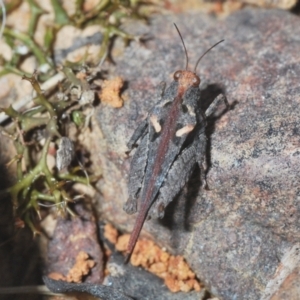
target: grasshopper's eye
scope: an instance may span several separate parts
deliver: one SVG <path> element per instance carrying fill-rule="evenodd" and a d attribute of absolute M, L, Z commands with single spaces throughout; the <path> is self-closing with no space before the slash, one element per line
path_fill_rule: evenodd
<path fill-rule="evenodd" d="M 174 74 L 174 76 L 173 76 L 175 81 L 177 81 L 181 76 L 182 71 L 178 70 L 180 71 L 176 71 Z"/>
<path fill-rule="evenodd" d="M 200 83 L 200 79 L 199 76 L 195 75 L 193 79 L 192 78 L 193 84 L 194 87 L 198 87 Z"/>

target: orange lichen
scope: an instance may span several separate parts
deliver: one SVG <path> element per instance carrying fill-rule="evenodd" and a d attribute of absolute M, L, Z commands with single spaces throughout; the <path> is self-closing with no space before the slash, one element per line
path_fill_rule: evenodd
<path fill-rule="evenodd" d="M 76 258 L 76 262 L 74 266 L 70 270 L 67 276 L 67 281 L 70 282 L 80 282 L 82 281 L 82 277 L 88 274 L 90 270 L 90 269 L 94 267 L 95 263 L 93 260 L 87 259 L 89 258 L 88 254 L 82 251 L 80 251 Z"/>
<path fill-rule="evenodd" d="M 189 268 L 189 267 L 181 256 L 171 256 L 169 262 L 169 267 L 168 269 L 169 273 L 180 280 L 186 280 L 189 278 L 193 278 L 196 276 L 195 275 Z"/>
<path fill-rule="evenodd" d="M 193 290 L 199 291 L 201 289 L 200 284 L 195 275 L 190 269 L 182 256 L 173 256 L 168 253 L 157 246 L 153 241 L 142 239 L 137 242 L 137 243 L 130 259 L 131 264 L 135 266 L 141 266 L 150 272 L 163 279 L 167 287 L 173 292 L 177 292 L 181 291 L 186 292 Z M 130 235 L 126 234 L 119 237 L 115 246 L 118 251 L 124 252 L 126 250 Z"/>
<path fill-rule="evenodd" d="M 126 251 L 128 240 L 129 242 L 129 235 L 127 234 L 125 234 L 118 237 L 117 242 L 115 245 L 116 249 L 117 250 L 121 252 Z"/>
<path fill-rule="evenodd" d="M 118 231 L 110 224 L 106 224 L 104 227 L 104 236 L 110 243 L 115 244 L 117 243 L 118 235 Z"/>
<path fill-rule="evenodd" d="M 115 108 L 119 108 L 123 106 L 123 100 L 120 96 L 120 92 L 123 86 L 123 79 L 120 77 L 116 77 L 110 80 L 104 80 L 104 81 L 101 85 L 102 89 L 99 93 L 99 99 L 100 97 L 102 103 L 105 103 L 110 105 Z"/>
<path fill-rule="evenodd" d="M 54 272 L 49 274 L 48 276 L 53 279 L 58 280 L 63 280 L 69 282 L 73 282 L 78 283 L 82 282 L 82 278 L 90 272 L 90 269 L 94 267 L 95 263 L 93 260 L 87 259 L 89 258 L 88 254 L 82 251 L 80 251 L 76 257 L 76 261 L 74 265 L 69 271 L 67 276 L 62 275 L 62 274 Z"/>

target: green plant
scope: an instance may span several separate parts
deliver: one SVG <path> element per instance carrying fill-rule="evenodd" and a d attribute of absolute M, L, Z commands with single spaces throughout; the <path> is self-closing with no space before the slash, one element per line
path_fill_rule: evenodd
<path fill-rule="evenodd" d="M 81 196 L 71 188 L 76 181 L 87 185 L 98 176 L 89 177 L 83 167 L 79 166 L 64 168 L 66 171 L 62 173 L 58 164 L 59 153 L 64 153 L 65 149 L 59 149 L 67 140 L 68 132 L 67 128 L 70 123 L 79 128 L 85 127 L 88 123 L 90 115 L 86 115 L 82 107 L 91 106 L 96 94 L 90 87 L 90 81 L 76 77 L 76 72 L 89 72 L 89 68 L 85 64 L 85 60 L 74 64 L 67 62 L 61 68 L 64 75 L 58 81 L 65 80 L 61 83 L 56 82 L 56 86 L 51 93 L 42 91 L 40 83 L 57 76 L 57 67 L 53 59 L 53 42 L 58 31 L 65 25 L 71 25 L 82 29 L 94 24 L 101 24 L 103 35 L 98 59 L 101 63 L 107 56 L 113 36 L 119 36 L 128 41 L 137 38 L 120 29 L 125 19 L 132 18 L 145 18 L 140 14 L 141 0 L 100 0 L 96 6 L 88 11 L 83 10 L 84 0 L 75 1 L 75 13 L 70 16 L 58 0 L 51 0 L 54 16 L 53 22 L 47 26 L 42 47 L 35 42 L 34 38 L 40 16 L 48 12 L 43 10 L 36 0 L 24 0 L 29 4 L 31 17 L 26 31 L 19 32 L 10 27 L 5 27 L 3 33 L 6 44 L 12 49 L 12 59 L 6 60 L 0 53 L 0 77 L 13 72 L 31 83 L 36 94 L 33 100 L 33 108 L 22 112 L 12 106 L 1 109 L 13 122 L 7 126 L 1 128 L 1 132 L 13 138 L 16 154 L 9 164 L 16 163 L 16 183 L 3 192 L 11 194 L 14 208 L 15 216 L 25 221 L 35 234 L 38 231 L 35 226 L 36 216 L 40 216 L 40 212 L 43 207 L 55 207 L 58 212 L 73 214 L 68 204 Z M 36 77 L 37 72 L 31 76 L 19 69 L 25 58 L 32 55 L 35 57 L 39 68 L 39 82 Z M 49 167 L 48 160 L 50 151 L 56 151 L 56 168 Z M 19 7 L 22 1 L 11 1 L 6 11 L 9 14 Z M 27 51 L 19 51 L 20 45 Z M 97 74 L 98 68 L 93 72 Z M 65 122 L 66 116 L 69 121 Z"/>
<path fill-rule="evenodd" d="M 31 109 L 21 113 L 13 109 L 12 106 L 2 109 L 13 121 L 9 128 L 2 128 L 1 131 L 13 139 L 16 151 L 16 155 L 8 164 L 16 162 L 16 172 L 17 182 L 12 186 L 6 189 L 5 192 L 10 194 L 13 202 L 14 210 L 16 217 L 23 219 L 30 226 L 34 233 L 38 231 L 34 225 L 33 211 L 40 217 L 40 213 L 41 207 L 48 206 L 53 206 L 61 213 L 67 212 L 73 215 L 72 211 L 68 206 L 68 202 L 72 202 L 80 196 L 73 193 L 72 186 L 75 182 L 79 182 L 88 185 L 98 176 L 88 177 L 84 168 L 80 166 L 65 168 L 65 171 L 61 172 L 57 164 L 55 168 L 50 168 L 48 161 L 50 151 L 54 149 L 54 143 L 58 143 L 64 138 L 63 133 L 67 131 L 65 127 L 68 123 L 62 120 L 68 115 L 70 116 L 75 112 L 80 112 L 81 108 L 78 104 L 78 99 L 72 99 L 71 94 L 72 89 L 80 90 L 78 86 L 81 82 L 76 82 L 76 85 L 69 81 L 66 89 L 63 93 L 64 97 L 64 101 L 56 101 L 57 96 L 50 99 L 44 95 L 36 78 L 36 73 L 31 77 L 23 76 L 23 79 L 28 80 L 32 85 L 37 95 L 33 100 L 35 105 Z M 71 153 L 67 163 L 67 167 L 72 160 L 73 153 Z M 69 68 L 68 73 L 73 72 Z M 78 94 L 79 97 L 83 94 Z"/>
<path fill-rule="evenodd" d="M 39 79 L 45 80 L 52 76 L 56 71 L 56 67 L 54 61 L 52 60 L 53 54 L 52 46 L 58 31 L 65 25 L 71 25 L 82 29 L 93 24 L 99 24 L 102 28 L 102 38 L 101 47 L 98 56 L 99 62 L 104 60 L 107 56 L 113 37 L 118 36 L 122 37 L 126 42 L 138 38 L 120 29 L 125 19 L 140 18 L 146 18 L 140 12 L 140 7 L 145 3 L 140 0 L 102 0 L 93 8 L 89 11 L 83 11 L 84 0 L 77 0 L 75 3 L 75 13 L 70 17 L 58 0 L 51 0 L 52 7 L 54 12 L 54 19 L 52 24 L 48 24 L 44 36 L 44 45 L 41 47 L 34 41 L 34 34 L 40 17 L 47 12 L 40 7 L 35 0 L 26 0 L 30 8 L 30 21 L 26 32 L 20 32 L 16 31 L 12 28 L 6 27 L 3 33 L 6 42 L 13 50 L 13 55 L 12 59 L 8 61 L 0 56 L 0 64 L 3 68 L 0 72 L 0 76 L 10 73 L 21 74 L 19 68 L 24 58 L 31 54 L 35 56 L 41 72 L 46 74 Z M 18 7 L 22 1 L 13 1 L 6 10 L 8 14 Z M 27 48 L 26 54 L 20 52 L 16 46 L 19 42 Z"/>

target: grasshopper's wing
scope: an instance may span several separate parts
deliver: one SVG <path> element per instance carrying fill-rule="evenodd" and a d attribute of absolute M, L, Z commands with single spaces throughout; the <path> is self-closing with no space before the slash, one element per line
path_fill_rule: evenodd
<path fill-rule="evenodd" d="M 192 116 L 185 116 L 185 118 L 179 118 L 179 122 L 176 124 L 176 128 L 174 131 L 174 136 L 171 136 L 171 139 L 167 141 L 163 141 L 159 132 L 156 131 L 155 126 L 149 125 L 149 141 L 151 141 L 148 157 L 145 175 L 145 183 L 141 192 L 141 202 L 147 201 L 149 205 L 153 205 L 158 194 L 163 184 L 168 178 L 171 167 L 180 155 L 182 146 L 186 140 L 189 133 L 196 125 L 195 118 Z M 162 124 L 162 127 L 167 125 L 163 122 L 163 118 L 161 116 L 155 116 L 154 114 L 150 116 L 150 120 L 154 115 L 156 124 Z M 185 166 L 181 165 L 176 169 L 180 173 L 180 168 Z M 152 184 L 152 187 L 147 186 L 146 183 Z M 163 143 L 168 145 L 160 147 Z M 150 198 L 148 191 L 152 192 Z M 167 150 L 163 153 L 161 149 Z M 160 159 L 164 156 L 163 160 Z"/>
<path fill-rule="evenodd" d="M 129 175 L 128 192 L 129 197 L 123 207 L 124 211 L 129 214 L 134 214 L 137 210 L 137 202 L 140 190 L 143 184 L 145 170 L 147 162 L 148 154 L 148 143 L 149 141 L 147 133 L 142 139 L 133 156 L 131 163 Z"/>
<path fill-rule="evenodd" d="M 185 185 L 193 171 L 196 162 L 195 151 L 195 146 L 193 145 L 184 150 L 178 157 L 171 167 L 165 180 L 163 185 L 160 190 L 157 198 L 150 209 L 149 214 L 150 217 L 155 219 L 163 217 L 166 206 L 172 201 Z"/>
<path fill-rule="evenodd" d="M 191 93 L 184 102 L 187 108 L 187 114 L 182 118 L 184 119 L 180 122 L 185 125 L 194 124 L 196 117 L 197 121 L 197 125 L 195 126 L 194 139 L 190 146 L 182 150 L 172 164 L 155 201 L 149 211 L 149 216 L 153 218 L 162 218 L 166 207 L 177 195 L 188 181 L 193 171 L 196 164 L 198 163 L 201 169 L 202 180 L 204 180 L 204 174 L 202 164 L 205 155 L 206 145 L 205 124 L 205 120 L 202 113 L 197 106 L 197 101 L 199 94 L 194 90 L 190 90 Z"/>
<path fill-rule="evenodd" d="M 127 144 L 128 149 L 131 150 L 132 150 L 133 147 L 140 138 L 143 137 L 148 128 L 149 118 L 148 120 L 148 117 L 141 122 L 134 132 L 132 136 Z M 158 96 L 158 101 L 150 111 L 155 112 L 160 111 L 162 108 L 169 100 L 165 101 L 167 100 L 163 97 L 164 91 L 165 83 L 161 83 L 160 88 L 160 90 L 163 89 Z M 162 87 L 163 84 L 163 88 Z"/>
<path fill-rule="evenodd" d="M 145 134 L 147 129 L 148 121 L 148 117 L 141 122 L 134 132 L 132 136 L 127 144 L 128 149 L 131 151 L 133 147 L 139 139 L 143 137 Z"/>
<path fill-rule="evenodd" d="M 141 141 L 137 148 L 136 152 L 133 156 L 130 167 L 128 187 L 128 192 L 129 196 L 126 202 L 123 207 L 124 211 L 129 214 L 134 214 L 137 210 L 138 203 L 138 199 L 144 180 L 149 153 L 150 134 L 149 129 L 149 116 L 141 122 L 134 132 L 132 136 L 127 144 L 128 149 L 131 151 L 133 147 L 140 138 Z M 157 111 L 165 100 L 161 97 L 157 104 L 150 111 Z"/>
<path fill-rule="evenodd" d="M 206 143 L 206 138 L 204 130 L 201 130 L 200 134 L 192 145 L 182 151 L 173 164 L 161 188 L 157 198 L 153 204 L 149 212 L 149 216 L 152 218 L 163 218 L 166 206 L 173 200 L 182 189 L 189 179 L 192 174 L 195 167 L 197 163 L 202 164 L 203 156 L 205 155 Z"/>

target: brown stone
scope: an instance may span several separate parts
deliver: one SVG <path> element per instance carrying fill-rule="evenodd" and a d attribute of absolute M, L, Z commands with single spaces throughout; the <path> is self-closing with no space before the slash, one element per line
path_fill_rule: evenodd
<path fill-rule="evenodd" d="M 60 218 L 57 223 L 57 225 L 52 238 L 49 243 L 47 273 L 61 273 L 69 282 L 80 282 L 80 280 L 84 280 L 89 283 L 102 283 L 103 277 L 103 255 L 98 241 L 97 230 L 97 225 L 95 222 L 95 217 L 89 211 L 78 204 L 76 208 L 77 217 L 69 218 Z M 75 276 L 82 279 L 75 280 Z M 77 271 L 78 274 L 74 275 Z M 70 273 L 71 269 L 73 273 Z"/>

